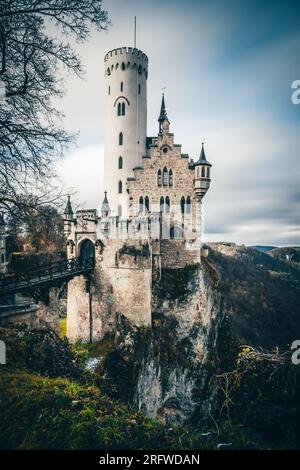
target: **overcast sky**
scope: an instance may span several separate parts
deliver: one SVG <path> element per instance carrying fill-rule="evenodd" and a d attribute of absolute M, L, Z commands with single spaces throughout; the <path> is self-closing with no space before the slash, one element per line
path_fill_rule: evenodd
<path fill-rule="evenodd" d="M 176 142 L 182 144 L 182 150 L 195 159 L 199 154 L 202 140 L 205 144 L 207 159 L 213 164 L 211 189 L 204 198 L 205 236 L 206 241 L 231 241 L 248 244 L 300 245 L 300 105 L 293 105 L 291 99 L 293 80 L 300 80 L 300 2 L 268 0 L 261 1 L 249 0 L 184 0 L 106 0 L 103 5 L 108 11 L 112 24 L 107 33 L 94 33 L 89 43 L 77 47 L 86 68 L 85 81 L 66 76 L 66 94 L 60 105 L 66 116 L 65 124 L 68 129 L 80 131 L 77 149 L 71 148 L 58 168 L 65 184 L 78 190 L 77 201 L 84 208 L 98 208 L 103 198 L 103 152 L 105 109 L 105 84 L 103 58 L 106 52 L 117 47 L 133 45 L 133 17 L 137 15 L 137 46 L 147 54 L 149 59 L 148 100 L 148 135 L 156 135 L 162 88 L 165 87 L 167 111 Z"/>

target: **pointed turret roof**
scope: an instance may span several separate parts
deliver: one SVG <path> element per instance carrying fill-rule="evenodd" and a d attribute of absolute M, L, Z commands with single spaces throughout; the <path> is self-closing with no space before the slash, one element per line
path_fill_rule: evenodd
<path fill-rule="evenodd" d="M 202 146 L 199 158 L 195 165 L 203 165 L 212 166 L 206 159 L 205 151 L 204 148 L 204 144 L 202 141 Z"/>
<path fill-rule="evenodd" d="M 167 113 L 165 103 L 164 94 L 163 92 L 162 97 L 161 107 L 160 114 L 158 120 L 158 121 L 160 125 L 160 130 L 161 132 L 161 128 L 163 121 L 167 120 L 169 123 L 169 120 L 167 116 Z"/>
<path fill-rule="evenodd" d="M 104 197 L 101 208 L 101 212 L 104 213 L 102 212 L 108 213 L 110 212 L 110 208 L 107 196 L 107 191 L 104 192 Z"/>
<path fill-rule="evenodd" d="M 68 195 L 68 198 L 64 213 L 65 216 L 71 216 L 72 218 L 73 214 L 73 210 L 71 204 L 70 195 Z"/>

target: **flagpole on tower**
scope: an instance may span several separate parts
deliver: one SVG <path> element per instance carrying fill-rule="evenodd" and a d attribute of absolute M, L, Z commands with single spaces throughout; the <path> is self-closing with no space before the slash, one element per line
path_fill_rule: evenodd
<path fill-rule="evenodd" d="M 134 48 L 136 48 L 136 15 L 134 18 Z"/>

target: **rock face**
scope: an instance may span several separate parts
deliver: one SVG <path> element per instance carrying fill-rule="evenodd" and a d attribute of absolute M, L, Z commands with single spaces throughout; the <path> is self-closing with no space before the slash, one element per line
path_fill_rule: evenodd
<path fill-rule="evenodd" d="M 161 418 L 165 422 L 198 420 L 208 418 L 212 409 L 215 405 L 216 394 L 210 382 L 211 377 L 220 367 L 220 333 L 225 317 L 221 296 L 215 288 L 215 280 L 202 265 L 191 265 L 177 269 L 162 269 L 160 280 L 154 283 L 153 296 L 153 322 L 152 329 L 140 329 L 133 326 L 124 316 L 119 316 L 117 323 L 116 348 L 115 356 L 109 363 L 118 365 L 113 372 L 116 381 L 119 385 L 119 394 L 149 416 Z"/>

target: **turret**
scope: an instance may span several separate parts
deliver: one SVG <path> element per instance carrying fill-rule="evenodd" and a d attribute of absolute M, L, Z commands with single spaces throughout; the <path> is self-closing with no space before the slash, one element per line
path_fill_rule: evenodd
<path fill-rule="evenodd" d="M 68 236 L 71 232 L 71 226 L 73 219 L 73 211 L 71 203 L 70 195 L 68 195 L 67 203 L 65 209 L 63 216 L 64 224 L 64 232 L 65 236 Z"/>
<path fill-rule="evenodd" d="M 103 202 L 101 208 L 101 214 L 102 218 L 107 218 L 110 214 L 110 208 L 109 203 L 107 197 L 107 191 L 104 192 L 104 197 Z"/>
<path fill-rule="evenodd" d="M 163 92 L 162 97 L 161 107 L 160 114 L 158 119 L 159 125 L 159 133 L 163 133 L 163 131 L 168 132 L 169 132 L 169 128 L 170 122 L 167 116 L 167 114 L 165 104 L 164 94 Z"/>
<path fill-rule="evenodd" d="M 211 165 L 206 159 L 204 148 L 204 143 L 202 143 L 202 147 L 199 159 L 194 165 L 194 188 L 197 195 L 202 199 L 206 193 L 210 186 L 210 182 L 211 180 L 210 176 L 211 170 Z"/>
<path fill-rule="evenodd" d="M 126 186 L 128 178 L 134 177 L 133 169 L 142 166 L 142 158 L 146 152 L 147 97 L 148 58 L 142 51 L 131 47 L 121 47 L 108 52 L 105 56 L 106 99 L 107 103 L 106 116 L 104 171 L 105 179 L 104 183 L 106 187 L 112 215 L 127 217 L 128 213 L 128 195 Z"/>

